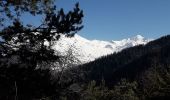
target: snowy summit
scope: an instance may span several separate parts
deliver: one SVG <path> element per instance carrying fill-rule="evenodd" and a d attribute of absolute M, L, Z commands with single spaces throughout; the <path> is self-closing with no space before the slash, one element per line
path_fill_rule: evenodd
<path fill-rule="evenodd" d="M 121 40 L 117 41 L 109 41 L 93 40 L 89 40 L 82 37 L 76 34 L 74 37 L 70 38 L 68 38 L 62 35 L 59 41 L 56 41 L 56 42 L 53 47 L 56 51 L 57 52 L 59 52 L 63 54 L 69 50 L 71 50 L 72 51 L 74 56 L 78 58 L 82 63 L 84 63 L 95 60 L 95 59 L 100 57 L 103 56 L 116 52 L 121 51 L 123 49 L 134 46 L 142 44 L 145 44 L 152 40 L 150 39 L 146 39 L 140 35 L 138 35 L 134 37 Z"/>

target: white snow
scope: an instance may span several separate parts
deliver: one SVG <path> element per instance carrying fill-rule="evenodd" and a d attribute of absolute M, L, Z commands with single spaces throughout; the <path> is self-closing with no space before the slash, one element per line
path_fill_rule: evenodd
<path fill-rule="evenodd" d="M 82 37 L 76 34 L 74 37 L 71 38 L 65 37 L 63 34 L 60 39 L 54 43 L 53 49 L 55 49 L 57 53 L 58 52 L 62 54 L 65 54 L 70 48 L 72 51 L 74 56 L 78 58 L 82 63 L 84 63 L 95 60 L 95 59 L 105 55 L 111 54 L 115 52 L 121 51 L 123 49 L 141 44 L 145 44 L 152 40 L 150 39 L 146 39 L 140 35 L 138 35 L 134 37 L 125 39 L 118 41 L 107 41 L 93 40 L 89 40 Z"/>

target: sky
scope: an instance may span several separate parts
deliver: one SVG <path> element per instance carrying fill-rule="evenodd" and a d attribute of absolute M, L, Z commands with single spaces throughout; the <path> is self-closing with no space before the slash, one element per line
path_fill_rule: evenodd
<path fill-rule="evenodd" d="M 147 38 L 151 38 L 155 39 L 165 35 L 170 34 L 170 0 L 57 0 L 55 3 L 58 9 L 60 8 L 64 8 L 66 12 L 69 10 L 73 9 L 75 3 L 78 2 L 80 3 L 80 8 L 84 11 L 84 15 L 83 22 L 84 27 L 78 34 L 88 39 L 109 40 L 119 40 L 125 38 L 132 37 L 139 34 Z M 38 24 L 40 19 L 39 17 L 35 18 L 31 18 L 30 16 L 26 16 L 22 19 L 26 22 L 29 22 L 34 24 Z"/>

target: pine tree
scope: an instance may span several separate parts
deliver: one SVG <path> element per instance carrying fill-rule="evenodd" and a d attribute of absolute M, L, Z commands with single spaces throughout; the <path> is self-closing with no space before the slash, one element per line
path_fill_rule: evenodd
<path fill-rule="evenodd" d="M 6 23 L 7 22 L 11 20 L 17 19 L 21 16 L 22 16 L 23 13 L 29 13 L 34 16 L 36 15 L 40 15 L 51 10 L 55 8 L 55 5 L 53 5 L 55 0 L 1 0 L 0 3 L 0 23 L 1 27 L 5 25 Z"/>
<path fill-rule="evenodd" d="M 0 82 L 3 84 L 0 84 L 0 93 L 4 93 L 3 94 L 0 98 L 4 100 L 8 97 L 12 100 L 16 94 L 16 90 L 15 92 L 14 86 L 18 88 L 18 95 L 20 95 L 20 98 L 29 100 L 33 98 L 39 98 L 43 96 L 47 96 L 52 95 L 56 92 L 55 84 L 51 82 L 50 73 L 50 68 L 52 63 L 57 61 L 59 58 L 59 56 L 55 54 L 54 50 L 51 48 L 53 44 L 53 41 L 57 41 L 60 37 L 61 33 L 69 37 L 75 36 L 73 35 L 84 27 L 80 24 L 82 24 L 83 12 L 79 7 L 79 6 L 78 2 L 72 12 L 65 13 L 63 9 L 62 9 L 56 13 L 54 9 L 49 12 L 46 12 L 46 17 L 44 21 L 40 26 L 36 28 L 32 27 L 28 27 L 24 26 L 20 20 L 16 19 L 13 21 L 13 25 L 10 25 L 2 30 L 0 33 L 2 40 L 0 44 L 0 58 L 0 69 L 2 73 L 0 73 Z M 49 42 L 49 45 L 45 45 L 45 42 Z"/>

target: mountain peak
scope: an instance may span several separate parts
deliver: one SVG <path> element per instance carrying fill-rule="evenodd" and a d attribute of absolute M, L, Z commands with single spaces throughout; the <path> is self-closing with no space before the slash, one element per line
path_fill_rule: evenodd
<path fill-rule="evenodd" d="M 57 51 L 55 52 L 59 52 L 63 53 L 66 52 L 71 49 L 73 52 L 73 56 L 74 56 L 79 59 L 82 63 L 84 63 L 95 60 L 95 59 L 112 53 L 121 51 L 123 49 L 134 46 L 142 44 L 145 44 L 149 42 L 150 41 L 149 39 L 145 39 L 143 36 L 139 35 L 138 35 L 134 37 L 117 41 L 113 41 L 111 42 L 107 41 L 95 40 L 89 40 L 76 34 L 74 37 L 70 38 L 64 37 L 66 36 L 61 37 L 59 41 L 56 42 L 53 48 Z"/>
<path fill-rule="evenodd" d="M 141 35 L 137 35 L 131 39 L 135 40 L 144 40 L 144 37 Z"/>

